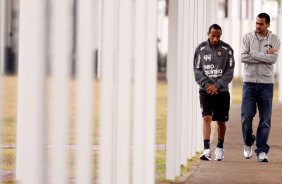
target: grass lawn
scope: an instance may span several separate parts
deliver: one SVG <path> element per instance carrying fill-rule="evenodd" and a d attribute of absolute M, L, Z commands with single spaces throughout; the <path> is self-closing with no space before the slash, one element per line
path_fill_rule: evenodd
<path fill-rule="evenodd" d="M 6 100 L 1 100 L 0 113 L 1 111 L 0 134 L 0 140 L 2 145 L 15 145 L 16 141 L 16 117 L 17 111 L 16 107 L 17 103 L 17 78 L 12 76 L 2 76 L 0 84 L 2 84 L 0 97 Z M 167 103 L 167 83 L 164 81 L 159 81 L 157 88 L 157 113 L 156 144 L 166 144 L 166 125 Z M 15 149 L 10 148 L 8 149 L 2 149 L 2 156 L 0 160 L 1 164 L 1 170 L 4 171 L 15 170 Z M 163 150 L 157 150 L 156 153 L 156 181 L 164 181 L 165 175 L 165 164 L 166 152 Z M 242 82 L 238 79 L 234 79 L 233 85 L 232 102 L 234 104 L 240 104 L 241 100 Z M 70 113 L 74 114 L 75 110 L 75 98 L 74 100 L 75 92 L 75 82 L 70 80 L 70 93 L 71 97 L 70 104 Z M 75 142 L 74 132 L 75 128 L 75 116 L 73 115 L 70 118 L 70 144 L 74 144 Z M 182 173 L 188 172 L 192 165 L 195 164 L 195 159 L 188 162 L 188 168 L 182 168 Z M 95 124 L 96 136 L 92 137 L 95 144 L 99 142 L 98 138 L 98 134 L 99 124 Z M 95 108 L 97 112 L 95 112 L 96 116 L 95 122 L 98 122 L 99 116 L 99 105 L 96 104 Z M 274 102 L 278 102 L 277 88 L 277 84 L 276 86 L 274 96 Z M 98 103 L 100 94 L 97 92 L 95 93 Z M 13 178 L 4 182 L 5 183 L 13 183 Z M 69 158 L 71 159 L 70 163 L 73 163 L 73 158 Z M 99 89 L 99 84 L 94 88 Z M 74 168 L 71 165 L 70 168 Z M 97 171 L 92 171 L 95 173 Z"/>

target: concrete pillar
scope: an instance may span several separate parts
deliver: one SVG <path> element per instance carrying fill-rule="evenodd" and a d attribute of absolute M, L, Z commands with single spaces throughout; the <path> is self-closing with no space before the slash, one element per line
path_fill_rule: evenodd
<path fill-rule="evenodd" d="M 52 96 L 51 100 L 52 104 L 51 121 L 51 133 L 53 149 L 52 149 L 50 170 L 51 174 L 50 183 L 54 184 L 57 183 L 65 184 L 68 183 L 68 171 L 67 173 L 68 165 L 67 166 L 68 159 L 68 152 L 67 148 L 68 140 L 68 126 L 69 122 L 68 117 L 69 113 L 68 109 L 69 95 L 69 89 L 68 87 L 70 75 L 70 66 L 72 47 L 72 21 L 73 17 L 72 12 L 72 5 L 71 1 L 67 0 L 62 0 L 60 1 L 52 0 L 50 6 L 52 10 L 50 20 L 51 25 L 50 46 L 50 55 L 52 66 L 51 70 L 52 80 Z"/>
<path fill-rule="evenodd" d="M 8 49 L 11 49 L 11 26 L 12 22 L 11 18 L 12 12 L 12 1 L 8 0 L 0 0 L 0 28 L 1 26 L 0 33 L 0 73 L 3 74 L 5 73 L 6 65 L 7 65 L 8 53 Z"/>
<path fill-rule="evenodd" d="M 175 160 L 176 163 L 175 168 L 175 172 L 176 176 L 180 176 L 181 173 L 180 168 L 181 163 L 182 143 L 182 136 L 181 134 L 183 123 L 182 115 L 184 110 L 182 104 L 184 103 L 182 98 L 183 90 L 183 86 L 182 81 L 184 81 L 183 76 L 183 51 L 184 53 L 183 46 L 183 36 L 184 12 L 184 0 L 178 0 L 178 10 L 177 14 L 178 14 L 177 35 L 176 40 L 177 38 L 177 59 L 178 60 L 173 63 L 176 64 L 176 69 L 175 73 L 176 77 L 176 86 L 175 90 L 176 94 L 176 114 L 175 118 L 176 134 L 175 151 L 176 155 Z M 168 84 L 169 85 L 172 83 Z"/>
<path fill-rule="evenodd" d="M 178 132 L 177 131 L 176 121 L 177 107 L 176 99 L 177 79 L 176 72 L 177 74 L 178 48 L 178 26 L 179 22 L 178 17 L 178 10 L 179 6 L 178 5 L 179 1 L 177 0 L 169 1 L 169 29 L 168 34 L 169 32 L 168 46 L 167 69 L 168 95 L 168 102 L 167 125 L 167 144 L 166 149 L 167 147 L 166 164 L 166 179 L 170 179 L 172 180 L 179 174 L 180 170 L 179 166 L 175 160 L 178 154 L 176 145 L 178 145 L 176 137 Z M 177 172 L 175 168 L 178 168 Z"/>
<path fill-rule="evenodd" d="M 189 71 L 189 66 L 190 58 L 188 54 L 189 36 L 189 12 L 185 10 L 189 10 L 189 1 L 184 0 L 183 3 L 182 7 L 183 15 L 183 24 L 182 45 L 182 66 L 181 71 L 182 69 L 181 76 L 182 77 L 181 84 L 182 88 L 181 101 L 182 101 L 181 106 L 181 154 L 180 162 L 182 166 L 187 166 L 188 147 L 188 143 L 189 141 L 187 137 L 188 128 L 188 124 L 190 123 L 188 115 L 188 108 L 189 104 L 188 99 L 189 91 L 188 84 L 194 81 L 188 79 L 189 73 L 192 71 Z"/>
<path fill-rule="evenodd" d="M 188 119 L 187 124 L 188 122 L 187 133 L 187 138 L 188 142 L 187 147 L 188 154 L 187 155 L 188 159 L 193 158 L 191 157 L 195 155 L 193 148 L 192 150 L 194 144 L 193 140 L 193 136 L 194 132 L 193 125 L 195 124 L 194 119 L 193 109 L 195 109 L 193 102 L 194 89 L 195 81 L 193 71 L 193 67 L 194 47 L 194 29 L 191 29 L 191 25 L 194 20 L 193 9 L 194 11 L 194 1 L 188 1 L 189 5 L 188 7 L 188 11 L 184 12 L 189 12 L 187 16 L 188 16 L 188 21 L 187 21 L 189 25 L 188 38 L 187 40 L 184 40 L 184 44 L 188 44 L 188 50 L 187 48 L 188 56 L 188 61 L 187 59 L 188 66 L 187 70 L 189 71 L 188 74 L 188 98 L 186 103 L 188 104 L 187 113 Z"/>
<path fill-rule="evenodd" d="M 3 74 L 4 72 L 4 67 L 5 55 L 6 39 L 5 39 L 7 34 L 6 27 L 6 12 L 5 14 L 6 6 L 6 0 L 0 0 L 0 28 L 1 26 L 0 33 L 0 73 Z"/>
<path fill-rule="evenodd" d="M 134 60 L 134 103 L 134 147 L 135 145 L 133 164 L 133 184 L 155 183 L 154 178 L 155 167 L 154 158 L 155 151 L 154 147 L 155 143 L 154 141 L 155 131 L 155 100 L 154 100 L 156 93 L 155 89 L 156 81 L 157 61 L 156 63 L 157 39 L 157 0 L 135 0 L 134 11 L 135 18 L 134 25 L 134 52 L 133 56 Z M 149 34 L 143 34 L 147 32 Z"/>
<path fill-rule="evenodd" d="M 19 27 L 20 31 L 19 50 L 19 61 L 18 84 L 18 95 L 17 144 L 17 153 L 16 178 L 18 183 L 25 184 L 43 184 L 47 183 L 46 174 L 46 161 L 45 157 L 46 151 L 45 139 L 46 131 L 46 126 L 45 122 L 46 118 L 45 108 L 46 90 L 45 84 L 46 68 L 47 42 L 47 36 L 48 38 L 46 23 L 47 23 L 46 10 L 47 5 L 45 0 L 28 0 L 20 2 L 20 22 Z"/>
<path fill-rule="evenodd" d="M 94 12 L 97 12 L 97 8 L 95 6 L 96 1 L 90 0 L 85 0 L 83 1 L 77 1 L 77 38 L 76 42 L 77 46 L 77 109 L 76 136 L 77 141 L 76 160 L 76 177 L 77 183 L 91 184 L 93 181 L 92 171 L 94 167 L 93 166 L 92 138 L 94 130 L 93 129 L 93 107 L 94 109 L 93 101 L 93 81 L 94 77 L 93 73 L 94 67 L 94 62 L 93 45 L 97 44 L 95 39 L 93 39 L 97 34 L 96 29 L 94 29 L 94 25 L 97 25 L 94 18 Z"/>
<path fill-rule="evenodd" d="M 102 18 L 103 26 L 101 27 L 102 33 L 101 37 L 102 41 L 102 48 L 101 46 L 102 54 L 102 71 L 102 79 L 103 83 L 101 87 L 102 92 L 101 99 L 101 123 L 100 132 L 101 130 L 100 143 L 101 147 L 100 151 L 99 183 L 103 184 L 112 183 L 114 175 L 112 167 L 113 167 L 113 157 L 114 149 L 113 147 L 114 143 L 113 136 L 114 108 L 114 80 L 113 82 L 114 77 L 113 73 L 115 60 L 114 55 L 114 51 L 116 52 L 114 46 L 115 34 L 114 36 L 115 24 L 115 9 L 116 5 L 115 1 L 111 0 L 104 0 L 102 6 Z"/>
<path fill-rule="evenodd" d="M 282 50 L 280 47 L 280 53 L 278 57 L 277 64 L 278 81 L 278 92 L 279 102 L 282 103 Z M 278 16 L 278 21 L 277 19 L 278 25 L 277 24 L 278 29 L 278 35 L 281 35 L 282 33 L 282 6 L 280 3 L 280 10 Z"/>

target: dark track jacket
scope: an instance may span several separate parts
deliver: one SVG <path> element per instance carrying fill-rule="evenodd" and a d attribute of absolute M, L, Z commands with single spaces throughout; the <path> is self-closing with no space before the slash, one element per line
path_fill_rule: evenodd
<path fill-rule="evenodd" d="M 228 85 L 232 80 L 234 71 L 234 67 L 235 63 L 234 61 L 233 50 L 230 45 L 220 40 L 218 44 L 214 48 L 210 45 L 209 41 L 205 41 L 199 44 L 195 51 L 194 58 L 194 73 L 196 82 L 200 85 L 200 90 L 205 90 L 209 84 L 215 84 L 219 91 L 229 91 Z"/>

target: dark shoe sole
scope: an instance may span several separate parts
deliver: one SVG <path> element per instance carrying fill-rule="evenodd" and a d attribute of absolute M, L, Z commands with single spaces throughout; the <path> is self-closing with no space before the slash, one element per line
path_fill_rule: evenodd
<path fill-rule="evenodd" d="M 243 157 L 246 159 L 251 159 L 252 155 L 251 157 Z"/>
<path fill-rule="evenodd" d="M 217 161 L 223 161 L 225 159 L 214 159 Z"/>
<path fill-rule="evenodd" d="M 211 158 L 207 158 L 207 157 L 203 155 L 203 156 L 200 157 L 200 160 L 209 161 L 211 160 Z"/>
<path fill-rule="evenodd" d="M 268 161 L 268 159 L 264 159 L 262 160 L 257 160 L 257 162 L 263 162 L 267 163 Z"/>

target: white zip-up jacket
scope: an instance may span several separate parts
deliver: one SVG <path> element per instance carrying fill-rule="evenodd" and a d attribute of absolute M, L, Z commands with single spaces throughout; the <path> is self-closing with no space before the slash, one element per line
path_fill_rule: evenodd
<path fill-rule="evenodd" d="M 254 31 L 248 33 L 243 36 L 243 41 L 241 55 L 241 62 L 244 63 L 244 67 L 243 82 L 262 83 L 274 83 L 274 64 L 276 63 L 280 47 L 280 41 L 277 35 L 273 34 L 270 30 L 264 38 L 260 38 Z M 272 54 L 267 54 L 267 50 L 270 48 L 275 48 L 277 49 L 276 53 Z"/>

